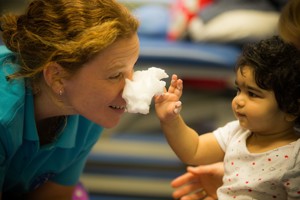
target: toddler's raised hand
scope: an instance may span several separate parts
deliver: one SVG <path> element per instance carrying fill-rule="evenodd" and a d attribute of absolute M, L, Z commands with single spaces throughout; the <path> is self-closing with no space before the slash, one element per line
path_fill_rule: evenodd
<path fill-rule="evenodd" d="M 181 102 L 179 101 L 182 94 L 183 84 L 182 80 L 178 79 L 177 75 L 173 74 L 172 76 L 171 83 L 168 89 L 163 95 L 155 96 L 154 101 L 155 99 L 155 106 L 157 115 L 161 122 L 162 121 L 166 121 L 171 120 L 178 116 L 179 113 L 181 109 Z"/>

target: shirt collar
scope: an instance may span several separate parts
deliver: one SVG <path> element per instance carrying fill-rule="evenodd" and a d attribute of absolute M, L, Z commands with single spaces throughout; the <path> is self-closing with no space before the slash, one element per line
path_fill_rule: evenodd
<path fill-rule="evenodd" d="M 34 107 L 32 91 L 29 89 L 27 89 L 25 93 L 25 109 L 24 118 L 25 116 L 24 123 L 24 139 L 30 140 L 33 141 L 37 141 L 39 140 L 36 128 L 35 118 L 34 113 Z"/>
<path fill-rule="evenodd" d="M 25 116 L 24 139 L 29 140 L 35 142 L 39 142 L 39 139 L 37 131 L 36 126 L 34 111 L 34 104 L 32 91 L 28 88 L 25 94 Z M 75 116 L 68 116 L 65 128 L 64 128 L 59 136 L 58 135 L 57 141 L 46 146 L 65 148 L 71 148 L 75 146 L 76 138 L 76 133 L 79 116 L 77 115 L 73 115 Z"/>

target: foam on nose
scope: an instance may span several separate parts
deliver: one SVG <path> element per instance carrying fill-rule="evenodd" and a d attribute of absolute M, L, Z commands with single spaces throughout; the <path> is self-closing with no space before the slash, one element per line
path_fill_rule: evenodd
<path fill-rule="evenodd" d="M 162 69 L 155 67 L 151 67 L 146 70 L 143 70 L 134 72 L 132 80 L 126 79 L 126 83 L 123 92 L 122 96 L 125 100 L 127 104 L 126 107 L 127 112 L 131 113 L 135 113 L 148 114 L 149 112 L 151 102 L 154 95 L 158 95 L 163 93 L 166 85 L 166 81 L 161 81 L 161 79 L 169 77 L 167 73 Z"/>

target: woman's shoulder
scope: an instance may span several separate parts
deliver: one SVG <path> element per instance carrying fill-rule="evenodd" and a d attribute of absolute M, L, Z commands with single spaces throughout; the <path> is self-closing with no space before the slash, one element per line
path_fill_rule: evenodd
<path fill-rule="evenodd" d="M 10 53 L 12 53 L 5 47 L 7 46 L 1 45 L 0 46 L 0 58 L 4 55 Z"/>
<path fill-rule="evenodd" d="M 0 121 L 4 118 L 9 118 L 9 116 L 18 114 L 20 107 L 24 106 L 25 100 L 25 85 L 23 80 L 8 81 L 6 78 L 5 74 L 2 70 L 2 68 L 0 68 L 0 92 L 1 96 L 0 101 L 0 107 L 3 109 L 0 109 Z"/>
<path fill-rule="evenodd" d="M 3 112 L 3 110 L 9 110 L 10 106 L 19 101 L 19 99 L 24 99 L 25 89 L 24 79 L 10 80 L 7 79 L 7 75 L 9 75 L 17 71 L 19 67 L 17 63 L 16 65 L 15 59 L 16 60 L 14 55 L 6 47 L 2 45 L 1 47 L 0 45 L 0 92 L 1 96 L 0 101 L 0 107 L 6 109 L 0 109 L 0 120 L 1 118 L 1 112 Z M 16 108 L 11 108 L 14 109 Z"/>
<path fill-rule="evenodd" d="M 9 74 L 13 73 L 17 66 L 13 61 L 13 54 L 4 46 L 0 46 L 0 92 L 1 96 L 0 101 L 0 126 L 1 138 L 5 137 L 8 142 L 8 138 L 7 138 L 11 131 L 11 129 L 22 129 L 22 126 L 16 127 L 15 121 L 17 120 L 24 119 L 23 115 L 25 100 L 25 85 L 23 79 L 9 81 L 6 77 Z M 9 134 L 7 135 L 3 133 Z"/>
<path fill-rule="evenodd" d="M 24 123 L 24 114 L 25 110 L 24 99 L 24 95 L 20 94 L 19 96 L 13 95 L 8 91 L 2 90 L 0 88 L 0 93 L 3 95 L 0 99 L 0 107 L 6 109 L 0 109 L 0 140 L 2 145 L 2 149 L 5 149 L 5 152 L 9 154 L 13 153 L 22 143 Z"/>

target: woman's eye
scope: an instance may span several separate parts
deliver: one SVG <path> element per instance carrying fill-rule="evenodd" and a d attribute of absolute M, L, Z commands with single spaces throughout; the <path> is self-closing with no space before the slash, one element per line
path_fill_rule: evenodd
<path fill-rule="evenodd" d="M 119 73 L 113 76 L 109 77 L 109 79 L 118 79 L 123 77 L 123 74 L 121 73 Z"/>

